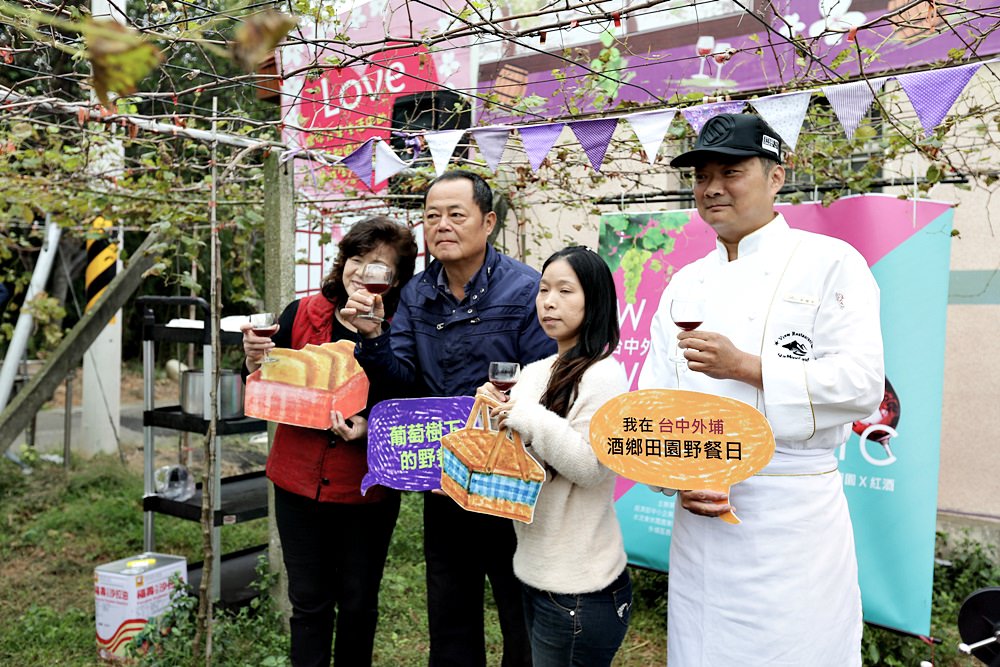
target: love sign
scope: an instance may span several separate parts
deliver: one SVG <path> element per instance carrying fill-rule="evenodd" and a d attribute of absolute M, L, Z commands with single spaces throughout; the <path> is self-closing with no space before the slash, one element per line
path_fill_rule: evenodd
<path fill-rule="evenodd" d="M 607 402 L 595 413 L 590 425 L 590 443 L 601 463 L 626 479 L 655 486 L 684 490 L 710 490 L 728 493 L 732 485 L 751 476 L 769 462 L 774 452 L 774 438 L 766 418 L 752 406 L 737 400 L 693 391 L 658 389 L 647 389 L 620 395 Z M 726 521 L 739 524 L 738 519 L 731 511 L 719 516 Z"/>

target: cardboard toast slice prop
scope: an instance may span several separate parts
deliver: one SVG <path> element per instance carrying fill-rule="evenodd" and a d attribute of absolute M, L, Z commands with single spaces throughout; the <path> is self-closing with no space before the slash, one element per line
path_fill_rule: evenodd
<path fill-rule="evenodd" d="M 277 363 L 265 364 L 247 377 L 244 399 L 244 413 L 248 416 L 275 422 L 324 430 L 331 428 L 330 411 L 339 410 L 346 418 L 362 412 L 366 405 L 369 387 L 368 378 L 354 357 L 354 343 L 345 340 L 319 345 L 308 345 L 299 350 L 280 348 L 271 350 L 270 355 Z"/>
<path fill-rule="evenodd" d="M 685 390 L 647 389 L 620 395 L 610 400 L 598 409 L 591 421 L 590 442 L 600 462 L 623 477 L 640 483 L 681 490 L 714 490 L 728 494 L 731 486 L 753 475 L 771 460 L 775 446 L 772 431 L 764 415 L 752 406 L 734 399 Z M 730 509 L 718 517 L 734 525 L 740 521 Z"/>
<path fill-rule="evenodd" d="M 545 479 L 545 470 L 526 450 L 519 434 L 511 429 L 495 430 L 490 423 L 489 408 L 500 404 L 478 395 L 465 427 L 441 437 L 442 468 L 441 489 L 466 510 L 504 517 L 531 524 L 538 494 Z"/>

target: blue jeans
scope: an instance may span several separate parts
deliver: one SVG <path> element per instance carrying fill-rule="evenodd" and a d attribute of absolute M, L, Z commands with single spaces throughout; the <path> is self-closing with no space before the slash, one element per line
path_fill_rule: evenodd
<path fill-rule="evenodd" d="M 525 614 L 531 646 L 533 667 L 608 667 L 626 635 L 632 606 L 632 587 L 627 567 L 614 582 L 601 591 L 576 595 L 551 593 L 525 585 Z"/>

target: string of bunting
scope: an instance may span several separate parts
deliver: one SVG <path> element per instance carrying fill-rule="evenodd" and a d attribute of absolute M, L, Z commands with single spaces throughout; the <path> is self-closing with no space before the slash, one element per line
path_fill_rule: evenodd
<path fill-rule="evenodd" d="M 596 119 L 525 125 L 497 125 L 458 130 L 427 131 L 413 134 L 429 149 L 437 176 L 445 171 L 461 138 L 468 131 L 490 171 L 497 172 L 512 130 L 518 132 L 533 172 L 537 171 L 568 124 L 587 156 L 593 169 L 599 172 L 619 119 L 627 121 L 644 150 L 650 164 L 654 163 L 670 125 L 679 113 L 697 133 L 710 118 L 722 113 L 741 113 L 748 103 L 781 137 L 791 149 L 795 149 L 814 89 L 766 96 L 758 99 L 708 103 L 680 109 L 668 108 Z M 951 67 L 894 75 L 820 87 L 850 140 L 878 94 L 889 80 L 895 79 L 907 96 L 926 135 L 930 135 L 944 119 L 966 86 L 983 64 L 1000 62 L 1000 58 Z M 349 169 L 370 189 L 410 166 L 416 158 L 405 162 L 380 138 L 370 138 L 351 153 L 336 161 Z"/>

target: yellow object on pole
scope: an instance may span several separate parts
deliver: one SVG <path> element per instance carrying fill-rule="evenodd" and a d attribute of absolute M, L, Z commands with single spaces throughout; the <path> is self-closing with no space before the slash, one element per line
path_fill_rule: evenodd
<path fill-rule="evenodd" d="M 116 267 L 118 259 L 118 245 L 110 241 L 108 237 L 112 223 L 99 215 L 92 223 L 92 229 L 100 235 L 90 239 L 86 242 L 87 252 L 87 265 L 85 273 L 85 287 L 86 309 L 89 310 L 113 279 L 116 273 Z"/>

